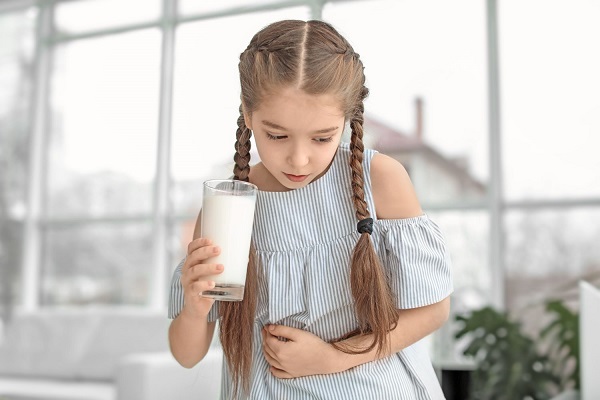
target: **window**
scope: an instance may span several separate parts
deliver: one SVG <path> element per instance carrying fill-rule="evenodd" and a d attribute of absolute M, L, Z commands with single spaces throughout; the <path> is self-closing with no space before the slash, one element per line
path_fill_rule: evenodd
<path fill-rule="evenodd" d="M 160 47 L 160 33 L 152 29 L 63 43 L 55 48 L 51 94 L 51 129 L 49 133 L 49 152 L 47 190 L 48 196 L 47 218 L 150 215 L 152 207 L 152 195 L 156 156 L 159 95 Z"/>
<path fill-rule="evenodd" d="M 487 150 L 485 52 L 485 22 L 482 2 L 429 0 L 425 1 L 406 1 L 378 0 L 327 3 L 322 18 L 332 23 L 345 35 L 363 60 L 370 95 L 365 101 L 365 142 L 371 146 L 378 146 L 380 151 L 401 161 L 409 173 L 422 206 L 439 224 L 448 243 L 454 266 L 455 304 L 463 302 L 472 306 L 471 289 L 476 288 L 482 302 L 488 302 L 492 281 L 489 265 L 489 221 L 485 210 L 436 212 L 446 206 L 467 201 L 482 202 L 487 194 L 488 166 Z"/>
<path fill-rule="evenodd" d="M 20 275 L 19 268 L 21 264 L 23 225 L 27 207 L 27 173 L 28 169 L 31 123 L 30 111 L 32 103 L 31 92 L 33 84 L 34 70 L 34 38 L 37 15 L 35 9 L 26 9 L 0 14 L 0 35 L 2 45 L 0 47 L 0 318 L 4 318 L 18 300 L 18 284 Z"/>
<path fill-rule="evenodd" d="M 581 247 L 598 240 L 600 232 L 593 229 L 600 203 L 598 148 L 594 134 L 600 127 L 599 78 L 600 58 L 595 51 L 599 34 L 600 7 L 592 0 L 535 0 L 498 2 L 499 38 L 487 28 L 486 13 L 493 2 L 422 0 L 297 1 L 270 0 L 244 1 L 61 0 L 28 6 L 0 6 L 0 213 L 0 294 L 13 299 L 16 287 L 37 295 L 28 308 L 95 304 L 144 307 L 163 312 L 171 273 L 183 255 L 199 208 L 202 180 L 230 175 L 239 102 L 237 58 L 254 31 L 272 21 L 283 18 L 319 18 L 332 23 L 351 41 L 364 62 L 370 94 L 365 103 L 365 143 L 399 159 L 409 171 L 424 209 L 440 224 L 449 244 L 455 269 L 456 302 L 473 308 L 506 278 L 510 308 L 523 304 L 514 282 L 535 280 L 537 273 L 564 272 L 568 280 L 599 268 L 600 254 Z M 500 92 L 493 91 L 489 74 L 493 66 L 500 66 Z M 488 58 L 488 43 L 499 40 L 499 59 Z M 502 149 L 491 146 L 490 130 L 500 132 Z M 494 120 L 490 104 L 501 101 L 500 121 Z M 16 278 L 19 262 L 34 281 Z M 500 156 L 501 176 L 491 165 L 492 154 Z M 35 232 L 39 240 L 22 240 L 22 235 Z M 37 29 L 43 40 L 35 43 Z"/>
<path fill-rule="evenodd" d="M 600 52 L 593 50 L 599 45 L 600 27 L 597 22 L 600 17 L 600 7 L 597 2 L 587 0 L 546 2 L 539 0 L 522 1 L 502 1 L 499 8 L 502 82 L 504 150 L 505 154 L 504 169 L 507 198 L 512 200 L 567 199 L 586 198 L 600 195 L 600 159 L 597 155 L 597 134 L 600 128 L 600 74 Z"/>
<path fill-rule="evenodd" d="M 600 256 L 595 245 L 600 237 L 598 225 L 600 198 L 600 160 L 597 156 L 598 141 L 597 134 L 600 129 L 600 75 L 600 54 L 592 49 L 598 48 L 600 8 L 596 1 L 546 1 L 528 0 L 499 2 L 502 97 L 503 115 L 503 170 L 508 211 L 505 218 L 506 270 L 506 299 L 508 308 L 522 311 L 543 297 L 552 295 L 569 299 L 577 292 L 576 280 L 600 274 Z"/>

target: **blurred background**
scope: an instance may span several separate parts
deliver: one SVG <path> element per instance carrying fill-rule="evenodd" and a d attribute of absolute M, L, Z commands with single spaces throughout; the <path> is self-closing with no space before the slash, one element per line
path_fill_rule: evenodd
<path fill-rule="evenodd" d="M 0 399 L 152 399 L 212 398 L 199 387 L 204 372 L 191 370 L 185 378 L 168 355 L 166 310 L 171 276 L 187 245 L 200 204 L 203 179 L 228 176 L 231 170 L 239 103 L 238 57 L 256 31 L 278 19 L 320 19 L 332 23 L 349 40 L 364 62 L 370 94 L 365 104 L 365 144 L 400 160 L 409 171 L 424 210 L 442 227 L 454 264 L 454 289 L 450 322 L 429 338 L 432 358 L 448 399 L 542 399 L 580 392 L 579 319 L 582 280 L 597 288 L 600 281 L 600 33 L 600 2 L 591 0 L 109 0 L 0 0 Z"/>

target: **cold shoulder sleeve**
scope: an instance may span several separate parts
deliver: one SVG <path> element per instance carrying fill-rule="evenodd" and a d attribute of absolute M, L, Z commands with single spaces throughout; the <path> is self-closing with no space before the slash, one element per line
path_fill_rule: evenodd
<path fill-rule="evenodd" d="M 426 214 L 418 217 L 404 219 L 386 220 L 378 220 L 377 224 L 381 235 L 386 271 L 390 279 L 391 288 L 396 297 L 397 306 L 400 310 L 421 307 L 439 302 L 451 294 L 453 290 L 451 260 L 439 227 Z"/>
<path fill-rule="evenodd" d="M 175 319 L 181 311 L 184 305 L 184 293 L 181 281 L 182 268 L 185 262 L 186 258 L 183 258 L 174 271 L 171 281 L 170 290 L 168 310 L 168 318 Z M 215 302 L 208 315 L 208 322 L 215 322 L 218 318 L 218 302 Z"/>

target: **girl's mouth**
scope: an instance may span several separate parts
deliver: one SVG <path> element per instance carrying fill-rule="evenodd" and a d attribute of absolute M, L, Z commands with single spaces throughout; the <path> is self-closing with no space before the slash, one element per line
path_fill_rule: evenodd
<path fill-rule="evenodd" d="M 284 173 L 285 175 L 290 181 L 295 182 L 301 182 L 305 180 L 308 176 L 309 175 L 295 175 Z"/>

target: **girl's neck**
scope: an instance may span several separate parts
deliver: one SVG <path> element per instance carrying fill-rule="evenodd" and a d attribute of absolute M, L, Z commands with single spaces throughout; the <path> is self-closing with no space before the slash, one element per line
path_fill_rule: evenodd
<path fill-rule="evenodd" d="M 257 186 L 259 190 L 269 192 L 285 192 L 291 190 L 283 185 L 263 166 L 262 161 L 251 167 L 249 175 L 249 181 Z"/>

